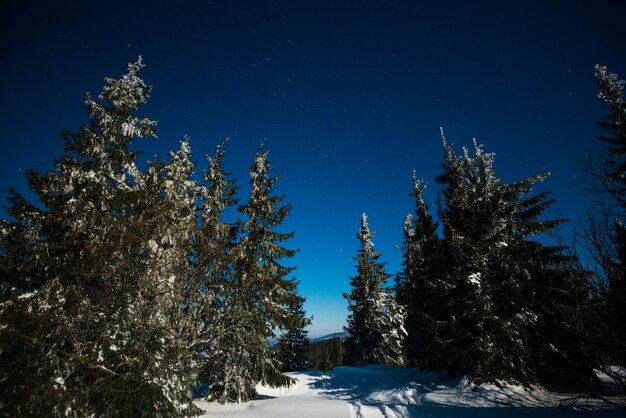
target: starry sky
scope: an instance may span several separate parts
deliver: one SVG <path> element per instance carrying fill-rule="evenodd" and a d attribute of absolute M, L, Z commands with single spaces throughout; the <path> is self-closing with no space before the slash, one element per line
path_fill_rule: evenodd
<path fill-rule="evenodd" d="M 399 269 L 403 218 L 413 208 L 409 195 L 413 170 L 429 184 L 425 197 L 434 207 L 438 188 L 435 181 L 443 155 L 439 127 L 458 150 L 475 139 L 494 154 L 497 173 L 505 181 L 513 181 L 548 170 L 552 176 L 535 190 L 551 190 L 557 202 L 552 213 L 574 219 L 592 199 L 577 187 L 576 159 L 600 149 L 595 121 L 607 111 L 598 98 L 593 65 L 599 62 L 626 79 L 626 1 L 435 2 L 409 1 L 128 1 L 120 2 L 38 1 L 8 2 L 0 17 L 0 127 L 0 200 L 5 201 L 7 187 L 14 186 L 30 198 L 23 173 L 28 169 L 49 170 L 64 148 L 59 133 L 88 121 L 82 105 L 85 92 L 99 93 L 105 76 L 120 77 L 128 64 L 142 54 L 147 67 L 140 75 L 155 88 L 144 114 L 159 121 L 159 140 L 139 140 L 145 159 L 165 158 L 184 135 L 190 135 L 194 158 L 203 168 L 205 155 L 228 137 L 226 167 L 240 182 L 242 199 L 247 195 L 247 169 L 262 140 L 266 142 L 278 181 L 276 188 L 294 208 L 281 230 L 297 232 L 290 247 L 301 249 L 294 262 L 308 314 L 314 316 L 311 337 L 341 331 L 348 311 L 342 295 L 354 270 L 360 214 L 367 211 L 376 246 L 391 273 Z"/>

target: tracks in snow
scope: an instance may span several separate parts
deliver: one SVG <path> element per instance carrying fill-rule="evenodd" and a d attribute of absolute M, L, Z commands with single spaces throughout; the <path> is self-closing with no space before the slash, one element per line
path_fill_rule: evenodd
<path fill-rule="evenodd" d="M 390 407 L 386 405 L 370 405 L 364 404 L 358 401 L 350 401 L 350 410 L 352 418 L 402 418 L 403 415 L 395 411 Z"/>
<path fill-rule="evenodd" d="M 403 418 L 404 416 L 400 411 L 396 411 L 392 408 L 397 405 L 389 405 L 385 404 L 368 402 L 366 391 L 359 385 L 367 380 L 367 378 L 361 379 L 356 379 L 352 376 L 347 376 L 336 372 L 334 378 L 341 383 L 340 387 L 348 391 L 336 394 L 329 393 L 332 397 L 339 400 L 343 400 L 349 403 L 351 418 Z"/>

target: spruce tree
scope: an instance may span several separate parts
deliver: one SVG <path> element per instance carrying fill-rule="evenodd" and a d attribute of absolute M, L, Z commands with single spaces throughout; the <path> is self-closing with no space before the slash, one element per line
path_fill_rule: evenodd
<path fill-rule="evenodd" d="M 374 317 L 374 327 L 381 330 L 381 339 L 374 353 L 375 362 L 379 364 L 401 367 L 405 365 L 405 360 L 404 349 L 407 332 L 405 327 L 406 317 L 406 311 L 405 307 L 398 303 L 396 295 L 392 288 L 382 288 L 375 300 L 378 314 Z"/>
<path fill-rule="evenodd" d="M 443 223 L 444 238 L 443 242 L 447 265 L 447 283 L 450 287 L 445 295 L 444 305 L 445 317 L 438 338 L 443 344 L 437 349 L 445 358 L 438 360 L 451 376 L 467 373 L 476 365 L 477 357 L 482 352 L 478 347 L 485 339 L 483 319 L 486 319 L 489 295 L 486 286 L 486 276 L 489 272 L 488 263 L 497 243 L 503 239 L 494 228 L 500 225 L 498 201 L 495 191 L 496 180 L 490 172 L 479 168 L 490 168 L 490 154 L 480 162 L 471 158 L 468 151 L 464 150 L 463 156 L 456 155 L 444 139 L 445 158 L 442 167 L 444 171 L 436 180 L 442 185 L 443 205 L 440 215 Z"/>
<path fill-rule="evenodd" d="M 130 149 L 136 137 L 155 137 L 155 122 L 136 114 L 149 96 L 150 88 L 137 75 L 143 65 L 140 58 L 121 79 L 106 78 L 107 83 L 97 100 L 88 95 L 85 104 L 91 121 L 74 132 L 64 132 L 65 154 L 55 162 L 55 169 L 47 173 L 28 171 L 29 187 L 38 196 L 39 206 L 32 205 L 16 193 L 11 193 L 9 213 L 14 219 L 2 221 L 1 258 L 0 265 L 5 301 L 0 311 L 2 348 L 0 352 L 2 413 L 13 416 L 191 416 L 199 412 L 191 402 L 188 354 L 183 335 L 175 320 L 180 318 L 180 271 L 186 271 L 186 261 L 180 250 L 193 224 L 189 183 L 178 183 L 190 175 L 186 151 L 181 149 L 180 159 L 153 170 L 152 174 L 140 171 L 135 164 L 138 154 Z M 153 214 L 172 216 L 164 230 Z M 166 202 L 165 196 L 177 198 Z"/>
<path fill-rule="evenodd" d="M 348 308 L 350 312 L 345 330 L 350 334 L 346 342 L 351 354 L 351 363 L 357 366 L 364 366 L 372 364 L 402 365 L 404 361 L 402 353 L 402 347 L 404 335 L 404 311 L 396 302 L 394 297 L 383 287 L 386 281 L 391 275 L 385 271 L 385 264 L 379 261 L 381 254 L 374 250 L 373 235 L 369 227 L 365 212 L 362 216 L 360 230 L 357 235 L 360 245 L 357 255 L 354 259 L 357 263 L 357 274 L 351 278 L 350 284 L 352 289 L 350 293 L 344 293 L 344 297 L 348 302 Z"/>
<path fill-rule="evenodd" d="M 399 276 L 397 283 L 399 301 L 404 305 L 407 312 L 406 328 L 407 334 L 405 349 L 408 364 L 426 370 L 436 370 L 441 367 L 436 357 L 440 351 L 437 345 L 437 340 L 443 330 L 437 330 L 437 324 L 443 314 L 442 310 L 446 300 L 447 285 L 444 281 L 444 268 L 445 263 L 441 255 L 441 243 L 436 231 L 437 226 L 429 212 L 428 206 L 423 199 L 424 183 L 413 175 L 413 190 L 411 194 L 415 199 L 415 209 L 414 216 L 408 214 L 404 223 L 404 243 L 402 248 L 403 262 L 403 268 Z"/>
<path fill-rule="evenodd" d="M 444 140 L 445 153 L 444 172 L 437 180 L 443 185 L 443 204 L 441 215 L 444 226 L 444 249 L 448 265 L 447 280 L 451 290 L 447 293 L 444 344 L 439 348 L 445 353 L 444 364 L 449 373 L 455 375 L 469 373 L 474 381 L 516 380 L 529 385 L 539 378 L 549 382 L 571 383 L 575 380 L 592 378 L 593 361 L 585 352 L 576 329 L 575 307 L 582 301 L 586 276 L 573 269 L 562 247 L 549 247 L 528 238 L 548 232 L 563 221 L 541 221 L 537 219 L 551 203 L 546 193 L 525 198 L 535 183 L 544 179 L 546 175 L 538 175 L 513 184 L 502 183 L 495 175 L 492 154 L 487 154 L 475 143 L 473 156 L 465 149 L 462 156 L 456 155 Z M 550 361 L 560 365 L 552 370 L 548 366 Z"/>
<path fill-rule="evenodd" d="M 287 329 L 287 331 L 281 335 L 278 341 L 278 349 L 283 367 L 283 371 L 287 372 L 294 371 L 308 370 L 309 366 L 307 359 L 307 353 L 309 345 L 309 340 L 307 336 L 308 332 L 303 325 L 307 323 L 303 306 L 305 298 L 300 297 L 295 300 L 290 308 L 291 312 L 302 319 L 298 327 Z"/>
<path fill-rule="evenodd" d="M 608 146 L 608 155 L 604 162 L 606 168 L 600 174 L 600 180 L 606 192 L 619 203 L 622 208 L 626 207 L 626 103 L 624 99 L 624 80 L 620 80 L 617 74 L 609 73 L 604 66 L 596 65 L 596 75 L 600 83 L 598 97 L 604 100 L 607 105 L 609 112 L 607 116 L 597 122 L 598 126 L 607 132 L 598 138 Z"/>
<path fill-rule="evenodd" d="M 274 185 L 278 178 L 270 176 L 271 167 L 267 150 L 262 146 L 256 154 L 250 170 L 250 195 L 246 204 L 238 208 L 245 217 L 240 226 L 241 237 L 235 250 L 233 265 L 237 289 L 234 304 L 231 328 L 238 331 L 232 337 L 241 340 L 229 345 L 235 350 L 233 358 L 233 376 L 237 376 L 239 383 L 228 399 L 240 401 L 248 400 L 255 395 L 255 385 L 260 382 L 274 387 L 290 385 L 294 380 L 282 374 L 282 365 L 275 352 L 270 349 L 268 339 L 274 337 L 277 329 L 293 329 L 305 326 L 309 321 L 294 312 L 289 308 L 298 302 L 297 281 L 289 276 L 295 268 L 282 264 L 282 259 L 295 257 L 296 252 L 282 245 L 294 235 L 276 231 L 291 210 L 291 205 L 279 205 L 285 197 L 273 195 Z"/>
<path fill-rule="evenodd" d="M 194 345 L 201 363 L 199 381 L 209 385 L 207 399 L 224 403 L 230 400 L 238 400 L 239 394 L 254 389 L 245 385 L 241 376 L 244 372 L 240 369 L 238 356 L 246 336 L 240 321 L 245 319 L 242 315 L 238 295 L 238 284 L 233 265 L 236 253 L 237 224 L 224 221 L 225 214 L 239 203 L 236 194 L 238 188 L 224 169 L 225 142 L 218 146 L 214 156 L 208 158 L 209 164 L 204 176 L 204 184 L 201 189 L 201 201 L 199 213 L 199 227 L 195 242 L 194 277 L 191 295 L 192 307 L 198 311 L 201 324 L 201 332 Z"/>
<path fill-rule="evenodd" d="M 133 386 L 150 395 L 140 395 L 141 414 L 173 415 L 199 412 L 191 402 L 191 388 L 195 381 L 197 369 L 190 346 L 197 335 L 197 321 L 193 311 L 185 310 L 184 305 L 191 272 L 191 244 L 196 229 L 195 204 L 198 195 L 196 183 L 191 180 L 194 168 L 188 139 L 184 138 L 177 152 L 170 152 L 170 161 L 150 163 L 144 181 L 139 185 L 144 196 L 139 206 L 136 202 L 124 226 L 126 234 L 133 234 L 137 241 L 132 253 L 125 256 L 127 262 L 136 264 L 135 270 L 142 272 L 138 282 L 138 292 L 134 295 L 127 321 L 129 330 L 117 345 L 120 356 L 116 367 L 129 369 L 128 390 Z M 137 380 L 138 376 L 151 376 L 148 382 Z M 155 392 L 164 399 L 153 399 Z M 114 330 L 111 340 L 119 338 Z"/>

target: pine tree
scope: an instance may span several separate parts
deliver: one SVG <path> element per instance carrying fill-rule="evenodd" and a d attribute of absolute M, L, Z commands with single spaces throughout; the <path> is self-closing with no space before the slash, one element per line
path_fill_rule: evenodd
<path fill-rule="evenodd" d="M 403 267 L 396 284 L 399 302 L 404 305 L 407 312 L 406 328 L 407 332 L 405 351 L 408 364 L 427 370 L 436 370 L 440 367 L 432 354 L 439 353 L 435 343 L 440 331 L 435 332 L 437 322 L 442 316 L 442 307 L 445 302 L 446 283 L 442 280 L 444 276 L 443 267 L 445 263 L 441 256 L 441 244 L 436 232 L 437 226 L 429 213 L 428 207 L 423 198 L 424 183 L 413 175 L 413 190 L 411 194 L 415 199 L 416 208 L 414 216 L 408 214 L 404 223 L 404 243 L 402 248 L 403 260 Z"/>
<path fill-rule="evenodd" d="M 332 368 L 339 366 L 343 366 L 344 362 L 344 352 L 343 341 L 341 337 L 335 335 L 328 341 L 329 349 L 329 353 L 332 360 Z"/>
<path fill-rule="evenodd" d="M 143 66 L 140 58 L 120 80 L 109 78 L 97 101 L 88 94 L 85 103 L 91 121 L 74 132 L 64 132 L 66 154 L 56 160 L 54 170 L 48 173 L 28 172 L 29 187 L 37 194 L 41 207 L 31 205 L 15 192 L 10 196 L 12 221 L 2 221 L 1 258 L 0 265 L 5 301 L 0 311 L 2 349 L 0 359 L 3 365 L 0 387 L 2 412 L 12 416 L 133 416 L 193 416 L 199 411 L 191 402 L 185 336 L 173 320 L 180 316 L 180 283 L 177 274 L 186 269 L 186 261 L 179 248 L 193 224 L 189 208 L 190 185 L 184 182 L 189 174 L 186 151 L 181 149 L 180 159 L 148 174 L 140 171 L 135 164 L 138 154 L 130 149 L 136 137 L 155 137 L 155 122 L 136 114 L 149 96 L 150 88 L 136 75 Z M 158 220 L 151 217 L 156 213 L 176 216 L 163 231 Z M 177 169 L 170 177 L 172 184 L 165 180 L 169 169 Z M 180 198 L 165 202 L 167 196 Z"/>
<path fill-rule="evenodd" d="M 357 366 L 363 366 L 370 364 L 402 365 L 404 361 L 402 353 L 402 347 L 404 335 L 404 310 L 396 303 L 394 297 L 382 286 L 391 275 L 386 272 L 384 263 L 378 261 L 381 255 L 374 250 L 373 235 L 369 227 L 366 214 L 362 214 L 360 232 L 356 235 L 361 244 L 355 261 L 357 261 L 357 275 L 351 278 L 351 293 L 344 293 L 344 297 L 348 302 L 348 308 L 351 312 L 348 317 L 346 331 L 350 334 L 346 342 L 352 355 L 351 363 Z"/>
<path fill-rule="evenodd" d="M 270 177 L 269 172 L 271 168 L 267 152 L 262 146 L 255 156 L 255 160 L 250 169 L 250 196 L 246 204 L 238 208 L 246 218 L 239 226 L 242 236 L 236 248 L 233 265 L 237 288 L 232 315 L 233 323 L 227 325 L 237 332 L 230 334 L 239 341 L 229 342 L 233 370 L 228 372 L 238 379 L 237 387 L 229 391 L 229 400 L 244 401 L 254 396 L 256 384 L 260 382 L 274 387 L 291 385 L 292 379 L 282 374 L 282 364 L 266 341 L 274 336 L 277 329 L 294 329 L 305 326 L 309 321 L 291 311 L 289 307 L 298 303 L 297 280 L 288 277 L 295 268 L 281 264 L 281 260 L 295 256 L 296 252 L 281 245 L 294 235 L 274 230 L 281 225 L 291 209 L 290 205 L 279 206 L 284 197 L 272 195 L 277 177 Z"/>
<path fill-rule="evenodd" d="M 303 305 L 305 298 L 299 296 L 290 307 L 291 312 L 301 318 L 300 326 L 289 329 L 280 336 L 278 343 L 278 350 L 280 354 L 280 358 L 283 365 L 283 371 L 287 372 L 294 371 L 299 371 L 308 369 L 309 365 L 307 361 L 307 353 L 309 345 L 309 340 L 307 336 L 308 331 L 303 328 L 307 322 Z"/>
<path fill-rule="evenodd" d="M 397 298 L 398 302 L 403 305 L 406 306 L 411 298 L 409 286 L 413 275 L 411 271 L 415 263 L 414 258 L 416 257 L 414 219 L 411 214 L 407 214 L 403 224 L 403 237 L 402 246 L 398 248 L 402 254 L 402 268 L 396 275 L 394 279 Z M 410 320 L 407 316 L 407 321 L 411 321 Z"/>
<path fill-rule="evenodd" d="M 406 316 L 406 311 L 405 307 L 398 303 L 395 294 L 392 289 L 384 288 L 378 293 L 375 302 L 377 309 L 377 314 L 374 319 L 374 327 L 381 330 L 381 339 L 374 353 L 375 363 L 400 367 L 405 365 L 405 360 L 404 349 L 407 332 L 405 328 Z"/>
<path fill-rule="evenodd" d="M 345 348 L 343 339 L 339 336 L 333 335 L 332 338 L 319 341 L 311 342 L 309 346 L 307 358 L 312 370 L 330 370 L 336 367 L 346 365 L 346 360 L 349 356 Z"/>
<path fill-rule="evenodd" d="M 443 223 L 444 238 L 443 242 L 447 265 L 446 280 L 448 287 L 443 299 L 445 316 L 439 322 L 435 330 L 436 340 L 428 345 L 435 347 L 440 358 L 435 362 L 452 376 L 467 373 L 476 363 L 476 357 L 480 352 L 477 346 L 484 338 L 482 321 L 486 318 L 489 295 L 485 293 L 485 276 L 488 272 L 489 252 L 499 238 L 492 227 L 499 221 L 495 212 L 497 203 L 494 188 L 497 180 L 488 172 L 482 172 L 466 150 L 462 156 L 456 155 L 444 139 L 445 158 L 442 167 L 444 171 L 436 180 L 442 185 L 443 205 L 440 215 Z"/>
<path fill-rule="evenodd" d="M 199 412 L 190 401 L 192 388 L 199 370 L 191 348 L 199 332 L 197 312 L 185 308 L 192 271 L 192 244 L 197 227 L 195 213 L 195 204 L 199 193 L 197 184 L 192 180 L 194 165 L 191 161 L 190 141 L 186 138 L 181 141 L 179 150 L 170 154 L 170 161 L 151 164 L 143 186 L 148 193 L 147 206 L 132 218 L 135 226 L 127 229 L 127 233 L 133 231 L 143 241 L 141 256 L 137 261 L 146 263 L 145 272 L 140 282 L 140 292 L 135 298 L 132 315 L 133 327 L 142 331 L 135 331 L 127 350 L 119 350 L 126 353 L 125 363 L 151 355 L 155 360 L 143 360 L 150 371 L 135 370 L 137 374 L 152 375 L 150 384 L 162 389 L 164 398 L 173 400 L 173 407 L 195 412 Z M 175 415 L 181 413 L 168 406 L 158 406 L 158 413 Z M 155 391 L 155 387 L 145 386 L 148 392 Z"/>
<path fill-rule="evenodd" d="M 563 221 L 540 221 L 536 219 L 552 202 L 545 193 L 525 198 L 535 183 L 544 179 L 546 175 L 538 175 L 513 184 L 500 183 L 493 169 L 493 155 L 485 153 L 475 142 L 473 157 L 466 149 L 461 157 L 455 154 L 444 140 L 445 153 L 444 172 L 437 180 L 443 185 L 443 206 L 441 216 L 444 226 L 444 247 L 448 266 L 447 279 L 451 289 L 446 296 L 446 316 L 443 321 L 444 337 L 438 337 L 443 343 L 438 349 L 445 354 L 443 363 L 451 375 L 468 373 L 476 383 L 501 379 L 531 384 L 538 378 L 553 382 L 571 382 L 575 379 L 592 377 L 593 362 L 581 347 L 575 325 L 576 319 L 574 310 L 583 295 L 586 276 L 573 269 L 562 247 L 549 247 L 528 238 L 534 235 L 548 232 Z M 560 365 L 554 371 L 546 367 L 550 360 Z"/>
<path fill-rule="evenodd" d="M 242 315 L 238 292 L 238 282 L 233 268 L 237 247 L 236 241 L 238 229 L 236 224 L 225 222 L 223 218 L 227 212 L 238 204 L 236 193 L 238 188 L 223 167 L 225 155 L 225 142 L 217 147 L 215 155 L 208 158 L 209 165 L 204 177 L 205 184 L 201 189 L 201 202 L 198 233 L 195 240 L 194 283 L 190 298 L 193 308 L 197 310 L 202 328 L 199 336 L 194 344 L 201 362 L 200 381 L 209 385 L 207 399 L 225 402 L 238 399 L 238 394 L 254 390 L 243 383 L 238 355 L 242 355 L 241 349 L 247 338 L 241 321 L 246 319 Z"/>

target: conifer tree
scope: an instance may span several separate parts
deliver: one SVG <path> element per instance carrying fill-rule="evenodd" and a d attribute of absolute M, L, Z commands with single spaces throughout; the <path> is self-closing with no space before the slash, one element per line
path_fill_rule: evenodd
<path fill-rule="evenodd" d="M 33 206 L 16 193 L 11 193 L 9 214 L 15 219 L 2 221 L 0 272 L 6 301 L 0 310 L 0 361 L 3 365 L 0 387 L 2 413 L 11 416 L 192 416 L 198 411 L 190 401 L 188 354 L 184 346 L 185 337 L 174 321 L 180 314 L 178 273 L 187 267 L 179 246 L 185 240 L 193 218 L 189 212 L 189 168 L 185 150 L 181 149 L 180 159 L 148 174 L 138 170 L 135 164 L 138 154 L 130 149 L 136 137 L 155 137 L 155 122 L 136 114 L 149 96 L 150 88 L 136 74 L 144 66 L 139 58 L 121 79 L 106 78 L 107 83 L 97 100 L 88 95 L 85 104 L 91 121 L 74 132 L 64 132 L 65 154 L 55 162 L 55 169 L 49 173 L 28 172 L 29 185 L 41 203 L 40 207 Z M 163 231 L 157 219 L 149 223 L 156 207 L 166 216 L 176 216 Z M 165 204 L 167 195 L 177 198 Z"/>
<path fill-rule="evenodd" d="M 435 357 L 439 351 L 436 342 L 442 330 L 436 330 L 436 325 L 442 317 L 442 310 L 446 300 L 445 293 L 448 285 L 443 281 L 444 277 L 443 267 L 445 263 L 441 256 L 441 244 L 436 232 L 437 226 L 429 213 L 429 209 L 423 198 L 424 183 L 416 178 L 414 173 L 412 195 L 415 199 L 415 216 L 407 215 L 404 224 L 403 267 L 397 283 L 399 301 L 404 305 L 407 312 L 406 328 L 407 332 L 405 351 L 408 364 L 427 370 L 436 370 L 440 367 L 437 363 Z"/>
<path fill-rule="evenodd" d="M 386 272 L 384 263 L 379 261 L 380 255 L 374 248 L 373 235 L 369 227 L 365 212 L 362 216 L 360 230 L 357 235 L 360 245 L 355 261 L 357 261 L 357 274 L 351 278 L 350 284 L 352 289 L 350 293 L 344 293 L 344 297 L 348 302 L 349 313 L 346 330 L 349 334 L 347 342 L 352 357 L 351 362 L 356 366 L 364 366 L 372 364 L 402 365 L 404 361 L 402 353 L 402 347 L 404 335 L 403 323 L 404 319 L 404 310 L 397 305 L 394 298 L 383 286 L 386 281 L 391 275 Z"/>
<path fill-rule="evenodd" d="M 149 394 L 161 389 L 163 400 L 158 401 L 164 405 L 157 406 L 151 413 L 152 406 L 142 406 L 154 401 L 151 394 L 141 401 L 141 410 L 150 413 L 176 416 L 181 413 L 192 414 L 199 412 L 190 401 L 191 391 L 197 372 L 197 366 L 190 348 L 197 335 L 197 320 L 194 316 L 195 312 L 184 309 L 185 297 L 189 285 L 191 272 L 192 240 L 196 229 L 195 204 L 198 194 L 196 183 L 191 180 L 194 168 L 189 141 L 185 138 L 176 152 L 170 152 L 170 161 L 151 163 L 144 181 L 140 186 L 146 197 L 141 202 L 141 210 L 128 217 L 124 232 L 133 234 L 141 242 L 136 243 L 137 256 L 127 254 L 126 259 L 141 266 L 142 275 L 139 279 L 139 291 L 134 297 L 127 327 L 131 330 L 118 344 L 120 358 L 118 367 L 129 368 L 128 364 L 142 360 L 130 374 L 132 384 L 142 388 Z M 137 375 L 150 376 L 150 384 L 136 381 Z M 112 334 L 111 341 L 117 337 Z M 120 324 L 113 324 L 116 329 Z"/>
<path fill-rule="evenodd" d="M 505 209 L 501 206 L 496 190 L 497 181 L 491 170 L 491 155 L 482 153 L 475 143 L 476 158 L 472 158 L 465 149 L 463 156 L 456 155 L 444 139 L 445 158 L 442 167 L 444 171 L 436 180 L 442 185 L 443 205 L 440 216 L 444 227 L 444 250 L 446 254 L 448 290 L 445 295 L 444 306 L 445 318 L 436 338 L 443 343 L 438 349 L 439 355 L 444 357 L 438 361 L 451 376 L 468 373 L 477 363 L 477 356 L 483 353 L 479 346 L 486 338 L 483 320 L 489 315 L 487 311 L 489 294 L 486 285 L 486 276 L 489 272 L 490 253 L 496 250 L 498 242 L 504 242 L 502 216 Z"/>
<path fill-rule="evenodd" d="M 303 328 L 307 322 L 303 305 L 305 298 L 300 297 L 295 300 L 290 308 L 291 312 L 301 318 L 300 326 L 295 328 L 291 328 L 281 335 L 278 341 L 278 349 L 280 354 L 280 358 L 285 372 L 307 370 L 309 366 L 307 359 L 307 353 L 309 345 L 309 340 L 307 336 L 308 331 Z"/>
<path fill-rule="evenodd" d="M 622 208 L 626 207 L 626 103 L 624 99 L 624 80 L 620 80 L 617 74 L 607 72 L 607 68 L 596 64 L 596 76 L 600 82 L 598 97 L 604 100 L 607 105 L 609 112 L 607 116 L 597 122 L 598 126 L 607 132 L 598 139 L 608 145 L 608 156 L 604 162 L 605 169 L 598 175 L 604 190 L 620 204 Z"/>
<path fill-rule="evenodd" d="M 617 74 L 608 73 L 605 66 L 596 65 L 596 76 L 600 82 L 598 96 L 606 102 L 610 113 L 602 120 L 598 121 L 598 125 L 608 133 L 599 139 L 608 145 L 608 157 L 605 162 L 606 171 L 600 174 L 601 180 L 606 186 L 606 190 L 620 206 L 622 216 L 626 211 L 626 102 L 624 98 L 624 80 L 620 80 Z M 626 308 L 623 302 L 626 298 L 626 269 L 623 264 L 626 260 L 626 233 L 621 219 L 615 221 L 615 228 L 614 239 L 616 251 L 612 268 L 609 267 L 606 301 L 609 318 L 623 318 L 626 314 Z M 614 337 L 612 342 L 613 350 L 612 360 L 621 366 L 626 367 L 626 326 L 621 322 L 622 326 L 612 333 Z M 626 383 L 621 384 L 626 388 Z"/>
<path fill-rule="evenodd" d="M 375 301 L 378 313 L 374 319 L 374 326 L 381 330 L 381 339 L 376 348 L 375 355 L 375 362 L 379 364 L 401 367 L 405 365 L 405 359 L 404 350 L 407 333 L 405 326 L 406 318 L 406 311 L 405 307 L 398 303 L 395 292 L 389 288 L 382 288 L 378 294 Z"/>
<path fill-rule="evenodd" d="M 415 263 L 414 258 L 416 257 L 415 238 L 414 219 L 411 214 L 406 214 L 403 226 L 403 238 L 402 245 L 399 249 L 402 254 L 402 268 L 396 275 L 394 279 L 397 299 L 399 303 L 405 306 L 408 304 L 411 297 L 410 294 L 409 284 L 411 280 L 412 272 L 410 271 Z M 406 321 L 409 321 L 408 316 Z"/>
<path fill-rule="evenodd" d="M 323 341 L 315 344 L 313 350 L 312 357 L 312 361 L 313 369 L 316 370 L 325 371 L 333 369 L 334 367 L 333 361 L 331 357 L 330 343 Z"/>
<path fill-rule="evenodd" d="M 309 322 L 289 309 L 298 302 L 297 281 L 289 276 L 295 268 L 281 264 L 283 259 L 295 257 L 296 251 L 281 246 L 294 235 L 276 231 L 291 210 L 291 205 L 279 205 L 285 197 L 273 195 L 273 188 L 277 178 L 269 175 L 271 168 L 267 151 L 262 146 L 256 154 L 254 162 L 250 169 L 250 195 L 247 203 L 239 207 L 239 211 L 246 217 L 239 227 L 242 236 L 235 250 L 233 265 L 237 288 L 233 320 L 233 324 L 227 324 L 237 331 L 232 336 L 241 340 L 234 344 L 233 371 L 229 372 L 238 379 L 237 387 L 230 390 L 229 400 L 244 401 L 254 396 L 256 384 L 260 382 L 274 387 L 291 385 L 292 379 L 282 374 L 282 365 L 275 352 L 270 349 L 267 340 L 275 336 L 275 329 L 293 329 L 305 326 Z"/>
<path fill-rule="evenodd" d="M 446 305 L 447 316 L 442 322 L 448 334 L 437 337 L 445 343 L 439 349 L 446 354 L 442 362 L 451 375 L 469 373 L 475 382 L 513 379 L 529 385 L 541 377 L 547 381 L 572 382 L 574 377 L 591 379 L 593 363 L 581 347 L 574 325 L 576 320 L 573 310 L 582 299 L 586 276 L 573 270 L 561 247 L 549 247 L 528 238 L 534 235 L 547 232 L 563 221 L 540 221 L 536 219 L 551 203 L 546 193 L 524 198 L 531 190 L 533 184 L 544 179 L 546 175 L 539 175 L 511 184 L 500 183 L 493 169 L 493 154 L 487 154 L 475 143 L 473 157 L 466 149 L 461 157 L 455 154 L 444 139 L 445 154 L 444 173 L 437 179 L 443 186 L 443 206 L 441 216 L 444 226 L 444 248 L 448 265 L 447 278 L 450 287 Z M 560 364 L 553 371 L 547 367 L 550 361 Z"/>
<path fill-rule="evenodd" d="M 225 402 L 238 399 L 238 394 L 253 390 L 243 384 L 242 374 L 245 372 L 240 369 L 238 355 L 247 336 L 241 333 L 244 329 L 238 321 L 246 319 L 241 317 L 241 306 L 238 300 L 238 283 L 234 273 L 233 265 L 236 253 L 237 224 L 227 222 L 223 219 L 226 213 L 238 204 L 236 193 L 238 188 L 223 167 L 225 155 L 225 142 L 217 147 L 216 154 L 208 159 L 209 164 L 204 176 L 205 183 L 201 189 L 201 201 L 199 217 L 199 229 L 195 240 L 194 285 L 191 294 L 191 306 L 198 311 L 202 329 L 199 338 L 194 342 L 201 361 L 200 381 L 209 385 L 207 399 Z"/>
<path fill-rule="evenodd" d="M 626 393 L 626 378 L 611 367 L 615 365 L 626 367 L 626 327 L 622 321 L 616 319 L 626 315 L 624 304 L 626 297 L 626 271 L 624 264 L 626 257 L 626 234 L 623 224 L 626 213 L 626 181 L 624 175 L 626 171 L 626 102 L 624 98 L 624 80 L 620 80 L 617 74 L 608 72 L 606 66 L 596 65 L 596 76 L 599 81 L 598 97 L 604 101 L 608 108 L 608 114 L 596 123 L 605 133 L 598 138 L 607 146 L 602 159 L 598 164 L 591 163 L 586 168 L 591 181 L 584 186 L 597 194 L 602 198 L 597 204 L 602 211 L 599 216 L 606 224 L 602 228 L 598 222 L 588 222 L 582 237 L 590 244 L 593 256 L 600 268 L 598 284 L 596 289 L 597 301 L 592 317 L 597 343 L 603 352 L 600 369 L 614 379 L 618 384 L 622 393 Z M 596 326 L 597 322 L 605 326 Z"/>

